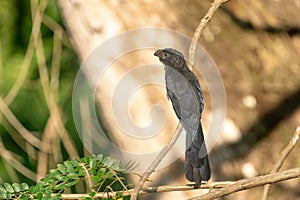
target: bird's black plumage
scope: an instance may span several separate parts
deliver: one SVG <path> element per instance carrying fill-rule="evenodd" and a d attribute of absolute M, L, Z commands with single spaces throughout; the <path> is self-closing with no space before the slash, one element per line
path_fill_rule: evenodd
<path fill-rule="evenodd" d="M 200 119 L 204 108 L 204 102 L 202 92 L 197 78 L 189 69 L 186 64 L 183 54 L 175 49 L 167 48 L 162 50 L 158 50 L 154 53 L 165 66 L 165 75 L 167 94 L 168 97 L 171 101 L 175 112 L 186 132 L 185 171 L 185 175 L 188 180 L 200 185 L 202 180 L 207 182 L 210 178 L 211 173 L 209 163 L 206 147 L 204 139 L 202 127 Z"/>

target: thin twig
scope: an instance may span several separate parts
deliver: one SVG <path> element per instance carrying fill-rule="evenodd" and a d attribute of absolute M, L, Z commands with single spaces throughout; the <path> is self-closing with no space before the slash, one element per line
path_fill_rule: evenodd
<path fill-rule="evenodd" d="M 85 178 L 86 176 L 86 181 L 88 189 L 91 190 L 92 190 L 93 185 L 91 173 L 90 175 L 89 171 L 84 164 L 80 164 L 82 168 L 83 168 L 86 175 Z"/>
<path fill-rule="evenodd" d="M 136 200 L 140 190 L 147 179 L 154 171 L 160 162 L 176 142 L 179 137 L 182 130 L 182 127 L 180 123 L 179 123 L 173 136 L 168 144 L 166 145 L 155 159 L 148 168 L 143 174 L 137 183 L 135 187 L 131 197 L 130 200 Z"/>
<path fill-rule="evenodd" d="M 62 36 L 63 32 L 60 30 L 56 30 L 54 31 L 53 42 L 52 61 L 51 65 L 50 87 L 55 99 L 58 99 L 59 94 L 59 90 L 60 72 L 60 64 L 62 53 L 62 44 L 61 39 L 62 41 Z"/>
<path fill-rule="evenodd" d="M 210 21 L 214 14 L 221 5 L 230 0 L 215 0 L 211 5 L 210 9 L 208 11 L 204 17 L 201 20 L 194 34 L 189 50 L 189 61 L 190 61 L 192 65 L 194 65 L 195 59 L 195 55 L 197 44 L 203 32 L 209 21 Z"/>
<path fill-rule="evenodd" d="M 2 112 L 11 125 L 15 128 L 18 132 L 26 141 L 42 151 L 46 151 L 48 149 L 48 145 L 44 143 L 36 137 L 24 127 L 21 123 L 16 117 L 2 98 L 0 96 L 0 112 Z"/>
<path fill-rule="evenodd" d="M 42 38 L 41 34 L 39 34 L 37 39 L 36 46 L 36 52 L 40 77 L 42 88 L 48 108 L 50 112 L 50 119 L 57 132 L 60 137 L 63 144 L 71 159 L 74 159 L 79 157 L 79 156 L 74 143 L 70 137 L 67 131 L 64 126 L 64 124 L 61 117 L 62 117 L 60 110 L 55 100 L 53 92 L 50 87 L 50 82 L 48 70 L 47 68 L 45 55 L 44 51 Z"/>
<path fill-rule="evenodd" d="M 5 148 L 1 140 L 0 142 L 0 157 L 8 163 L 17 171 L 22 174 L 29 179 L 33 181 L 36 181 L 37 174 L 26 167 L 20 162 L 17 160 L 15 154 L 11 152 L 6 149 Z"/>
<path fill-rule="evenodd" d="M 30 63 L 32 59 L 34 52 L 35 41 L 38 36 L 40 32 L 40 28 L 43 15 L 44 11 L 47 6 L 47 1 L 43 1 L 33 13 L 34 13 L 32 30 L 28 45 L 25 56 L 23 62 L 21 66 L 21 70 L 13 86 L 8 93 L 4 99 L 0 98 L 0 109 L 4 114 L 13 127 L 21 134 L 28 143 L 29 143 L 45 152 L 46 146 L 42 142 L 32 135 L 18 120 L 9 109 L 9 105 L 14 99 L 18 93 L 23 84 L 26 79 L 27 74 L 29 70 Z"/>
<path fill-rule="evenodd" d="M 127 188 L 126 185 L 117 174 L 115 171 L 111 170 L 110 171 L 115 175 L 113 176 L 117 179 L 115 180 L 118 181 L 127 192 L 128 190 Z"/>
<path fill-rule="evenodd" d="M 47 1 L 43 1 L 39 6 L 35 14 L 32 26 L 32 30 L 31 34 L 27 48 L 25 56 L 23 60 L 23 62 L 20 68 L 21 69 L 17 78 L 13 86 L 10 90 L 9 92 L 4 99 L 5 103 L 8 105 L 13 101 L 16 96 L 23 85 L 29 70 L 30 64 L 34 54 L 34 48 L 36 44 L 37 38 L 40 33 L 40 28 L 44 12 L 47 6 Z"/>
<path fill-rule="evenodd" d="M 281 153 L 279 160 L 277 162 L 271 172 L 272 173 L 278 172 L 282 165 L 285 160 L 290 153 L 294 148 L 299 140 L 300 136 L 300 126 L 298 126 L 292 138 L 289 143 Z M 264 186 L 264 187 L 263 193 L 262 200 L 267 200 L 271 185 L 269 184 L 268 184 Z"/>
<path fill-rule="evenodd" d="M 46 163 L 48 162 L 49 156 L 50 151 L 53 155 L 56 155 L 52 152 L 51 152 L 51 148 L 53 148 L 53 142 L 51 142 L 51 138 L 54 131 L 53 132 L 54 127 L 50 125 L 49 120 L 48 120 L 44 129 L 44 133 L 42 136 L 42 142 L 46 144 L 48 144 L 48 149 L 45 151 L 40 151 L 38 152 L 37 163 L 37 167 L 36 171 L 38 175 L 36 181 L 39 181 L 39 178 L 45 177 L 48 171 L 48 167 L 50 167 L 44 163 Z"/>
<path fill-rule="evenodd" d="M 2 89 L 3 85 L 3 77 L 4 79 L 3 72 L 3 64 L 2 53 L 3 55 L 2 50 L 2 38 L 0 35 L 0 89 Z M 0 96 L 2 96 L 2 91 L 0 91 Z M 0 115 L 0 123 L 1 121 L 1 113 Z"/>
<path fill-rule="evenodd" d="M 57 135 L 56 130 L 54 126 L 55 122 L 54 116 L 50 115 L 44 129 L 43 142 L 51 144 L 51 148 L 47 151 L 52 153 L 53 157 L 50 157 L 48 153 L 42 152 L 38 152 L 37 172 L 40 177 L 45 177 L 49 166 L 44 163 L 55 161 L 53 163 L 58 163 L 62 162 L 61 147 L 61 143 L 60 139 Z M 50 87 L 54 99 L 58 100 L 59 96 L 60 64 L 61 58 L 62 44 L 61 40 L 62 36 L 62 32 L 61 29 L 54 29 L 53 41 L 52 60 L 51 64 Z M 46 15 L 44 15 L 44 19 Z"/>
<path fill-rule="evenodd" d="M 286 180 L 300 177 L 300 168 L 294 168 L 282 172 L 272 173 L 273 174 L 264 175 L 247 179 L 239 180 L 238 182 L 237 180 L 235 184 L 230 185 L 218 190 L 214 190 L 206 194 L 196 197 L 191 198 L 188 200 L 210 200 L 215 199 L 219 197 L 225 196 L 236 192 L 249 189 L 255 187 L 262 186 L 262 185 L 274 183 Z"/>
<path fill-rule="evenodd" d="M 43 24 L 44 25 L 48 28 L 53 32 L 55 33 L 58 32 L 62 32 L 61 37 L 59 37 L 59 38 L 64 45 L 69 48 L 72 48 L 72 46 L 69 40 L 68 36 L 66 32 L 61 25 L 56 22 L 56 21 L 46 14 L 44 12 L 43 21 L 42 20 Z"/>

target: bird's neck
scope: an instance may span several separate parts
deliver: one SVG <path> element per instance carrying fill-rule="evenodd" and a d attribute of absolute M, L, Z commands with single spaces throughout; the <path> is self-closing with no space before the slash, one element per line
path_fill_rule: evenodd
<path fill-rule="evenodd" d="M 179 68 L 177 67 L 175 68 L 168 65 L 165 65 L 165 69 L 164 67 L 166 73 L 178 73 L 176 72 L 180 73 L 180 74 L 185 76 L 185 75 L 189 76 L 188 75 L 190 71 L 188 67 L 186 66 L 181 67 Z"/>

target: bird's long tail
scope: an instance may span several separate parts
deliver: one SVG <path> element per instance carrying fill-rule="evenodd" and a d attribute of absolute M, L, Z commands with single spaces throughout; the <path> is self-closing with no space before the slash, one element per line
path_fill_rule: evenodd
<path fill-rule="evenodd" d="M 192 182 L 194 182 L 198 185 L 201 185 L 201 181 L 207 181 L 210 179 L 211 173 L 210 168 L 207 151 L 204 139 L 201 122 L 200 122 L 196 133 L 187 133 L 186 138 L 187 144 L 185 155 L 185 175 L 188 180 Z"/>

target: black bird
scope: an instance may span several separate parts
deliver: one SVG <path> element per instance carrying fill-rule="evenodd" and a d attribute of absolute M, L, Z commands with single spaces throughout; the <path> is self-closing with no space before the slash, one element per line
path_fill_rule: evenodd
<path fill-rule="evenodd" d="M 202 181 L 209 181 L 211 174 L 210 167 L 205 143 L 200 119 L 204 108 L 204 103 L 203 96 L 199 82 L 195 75 L 188 68 L 182 53 L 172 48 L 165 48 L 167 49 L 158 50 L 154 53 L 165 66 L 165 76 L 167 96 L 171 101 L 175 112 L 186 132 L 185 170 L 185 175 L 188 180 L 197 184 L 200 185 Z"/>

